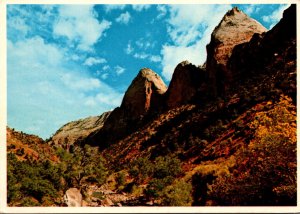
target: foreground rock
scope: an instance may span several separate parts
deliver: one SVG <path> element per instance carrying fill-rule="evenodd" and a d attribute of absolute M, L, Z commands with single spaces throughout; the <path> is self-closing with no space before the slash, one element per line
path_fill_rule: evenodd
<path fill-rule="evenodd" d="M 81 207 L 82 205 L 82 196 L 80 192 L 77 188 L 71 188 L 67 190 L 64 196 L 64 200 L 68 207 Z"/>

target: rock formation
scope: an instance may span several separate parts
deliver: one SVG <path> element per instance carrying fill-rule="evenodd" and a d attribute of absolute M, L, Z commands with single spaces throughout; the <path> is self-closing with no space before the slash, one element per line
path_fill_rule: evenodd
<path fill-rule="evenodd" d="M 69 144 L 79 139 L 79 136 L 88 136 L 83 142 L 106 147 L 133 132 L 146 121 L 145 119 L 158 112 L 175 108 L 184 104 L 197 103 L 214 100 L 216 96 L 226 96 L 229 86 L 234 87 L 241 83 L 238 81 L 251 73 L 251 69 L 256 70 L 263 67 L 263 61 L 267 59 L 272 61 L 273 54 L 279 50 L 272 50 L 282 44 L 278 39 L 287 37 L 291 34 L 282 34 L 283 31 L 289 32 L 288 26 L 287 22 L 295 24 L 289 17 L 288 12 L 285 12 L 285 18 L 268 33 L 264 27 L 256 21 L 249 17 L 237 8 L 234 8 L 227 12 L 217 27 L 213 31 L 210 42 L 207 46 L 207 59 L 204 67 L 197 67 L 186 61 L 179 64 L 175 69 L 168 89 L 161 78 L 153 71 L 147 68 L 141 69 L 127 90 L 123 98 L 121 105 L 112 111 L 104 122 L 103 126 L 88 132 L 70 137 L 72 132 L 77 131 L 77 127 L 77 123 L 67 125 L 60 130 L 52 139 L 56 142 L 66 140 L 63 142 Z M 74 126 L 73 131 L 68 131 L 68 126 Z M 78 124 L 80 126 L 88 121 L 83 121 Z"/>
<path fill-rule="evenodd" d="M 144 67 L 135 78 L 127 90 L 125 94 L 122 102 L 121 107 L 131 118 L 135 119 L 146 114 L 151 109 L 159 108 L 162 100 L 162 95 L 167 91 L 167 87 L 163 81 L 160 76 L 150 69 Z"/>
<path fill-rule="evenodd" d="M 264 28 L 236 8 L 228 12 L 214 31 L 211 42 L 207 47 L 208 52 L 207 61 L 203 67 L 197 67 L 186 61 L 179 64 L 176 68 L 168 89 L 158 75 L 149 69 L 142 69 L 126 91 L 121 105 L 105 116 L 95 117 L 69 123 L 62 127 L 51 140 L 57 144 L 64 144 L 80 142 L 91 144 L 100 147 L 99 151 L 106 160 L 114 182 L 108 181 L 104 189 L 97 187 L 88 190 L 91 201 L 83 201 L 80 191 L 74 188 L 68 190 L 64 197 L 67 206 L 111 206 L 122 205 L 137 206 L 136 200 L 147 206 L 147 191 L 153 181 L 160 180 L 154 177 L 154 171 L 161 157 L 174 157 L 180 160 L 182 171 L 175 179 L 180 180 L 189 177 L 192 187 L 192 192 L 188 193 L 193 199 L 193 206 L 207 205 L 268 206 L 296 206 L 296 168 L 296 71 L 296 6 L 292 5 L 285 11 L 282 20 L 271 30 L 266 33 Z M 17 158 L 22 159 L 40 138 L 31 138 L 8 129 L 8 151 L 18 152 L 21 147 L 26 152 Z M 135 166 L 135 160 L 143 160 L 137 162 L 153 169 L 153 174 L 139 182 L 140 176 L 130 172 Z M 118 172 L 126 173 L 124 189 L 115 186 Z M 134 185 L 141 190 L 131 195 Z M 154 201 L 150 205 L 163 202 L 163 198 Z M 113 192 L 108 188 L 117 188 L 118 192 Z M 124 191 L 128 192 L 124 196 L 119 191 Z M 38 149 L 44 144 L 37 143 Z M 25 140 L 26 146 L 19 142 Z M 211 191 L 205 187 L 212 186 Z M 101 196 L 95 198 L 97 192 Z M 224 96 L 219 99 L 214 96 Z M 283 116 L 283 120 L 276 120 Z M 164 188 L 171 187 L 166 184 Z"/>
<path fill-rule="evenodd" d="M 166 104 L 168 109 L 192 102 L 195 97 L 199 91 L 200 93 L 201 87 L 205 82 L 205 71 L 200 68 L 193 65 L 187 61 L 184 61 L 177 65 L 174 71 L 168 90 L 166 94 Z"/>
<path fill-rule="evenodd" d="M 144 117 L 151 112 L 158 110 L 162 108 L 163 99 L 163 95 L 166 91 L 167 87 L 163 81 L 160 76 L 150 69 L 146 68 L 142 68 L 139 72 L 135 79 L 134 79 L 124 95 L 121 106 L 114 109 L 110 115 L 107 119 L 102 129 L 88 136 L 87 142 L 93 145 L 97 145 L 105 147 L 121 137 L 123 137 L 129 133 L 133 130 L 139 121 Z"/>
<path fill-rule="evenodd" d="M 251 39 L 254 33 L 262 33 L 266 31 L 266 30 L 261 24 L 254 20 L 249 17 L 237 8 L 236 7 L 231 10 L 227 12 L 219 24 L 214 30 L 211 36 L 211 40 L 207 47 L 207 54 L 206 67 L 210 89 L 211 95 L 224 95 L 227 88 L 232 79 L 233 74 L 226 67 L 228 59 L 230 58 L 233 49 L 236 45 L 247 42 Z"/>
<path fill-rule="evenodd" d="M 277 55 L 286 48 L 287 44 L 294 41 L 296 37 L 296 23 L 295 12 L 296 8 L 294 4 L 284 12 L 283 17 L 278 24 L 277 24 L 269 31 L 261 35 L 255 34 L 249 43 L 240 44 L 235 46 L 232 54 L 232 58 L 235 58 L 239 56 L 241 63 L 238 63 L 237 58 L 235 61 L 231 60 L 230 64 L 228 65 L 229 69 L 242 69 L 242 63 L 251 59 L 255 58 L 262 63 L 269 63 L 273 61 L 274 57 L 280 57 Z M 246 66 L 256 67 L 253 61 Z M 266 58 L 270 60 L 266 62 L 266 59 L 261 59 Z"/>
<path fill-rule="evenodd" d="M 102 128 L 104 123 L 110 114 L 112 112 L 104 112 L 102 115 L 98 116 L 90 117 L 70 122 L 61 127 L 51 138 L 48 144 L 62 146 L 63 148 L 68 149 L 70 145 L 72 145 L 77 142 L 85 138 L 90 134 L 94 132 L 98 131 Z"/>
<path fill-rule="evenodd" d="M 78 189 L 76 188 L 71 188 L 67 190 L 64 196 L 64 200 L 68 207 L 81 207 L 82 205 L 82 195 Z"/>
<path fill-rule="evenodd" d="M 289 78 L 285 80 L 286 84 L 281 84 L 280 88 L 296 99 L 296 74 L 295 70 L 296 66 L 296 6 L 292 5 L 288 9 L 284 11 L 283 17 L 278 24 L 277 24 L 269 31 L 263 34 L 254 34 L 250 41 L 242 44 L 236 45 L 232 51 L 232 54 L 227 63 L 227 69 L 236 75 L 235 80 L 236 84 L 242 84 L 241 79 L 252 79 L 257 76 L 266 74 L 269 75 L 276 72 L 277 74 L 277 78 L 288 73 Z"/>

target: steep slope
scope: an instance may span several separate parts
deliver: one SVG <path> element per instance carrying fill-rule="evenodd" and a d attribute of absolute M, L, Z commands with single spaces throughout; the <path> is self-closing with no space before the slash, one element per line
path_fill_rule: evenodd
<path fill-rule="evenodd" d="M 109 116 L 111 112 L 104 112 L 102 115 L 98 116 L 90 117 L 70 122 L 61 127 L 51 138 L 48 143 L 53 146 L 61 146 L 66 149 L 68 149 L 70 145 L 73 145 L 74 143 L 78 143 L 83 139 L 85 139 L 88 135 L 92 133 L 100 130 L 103 126 L 103 125 Z"/>
<path fill-rule="evenodd" d="M 283 12 L 283 17 L 278 24 L 274 26 L 271 30 L 261 35 L 255 34 L 249 42 L 235 46 L 232 52 L 232 55 L 228 61 L 226 68 L 236 74 L 235 82 L 238 84 L 245 84 L 245 81 L 251 80 L 255 81 L 261 75 L 273 75 L 276 80 L 276 87 L 277 87 L 285 91 L 285 93 L 292 97 L 296 101 L 296 6 L 293 5 Z"/>
<path fill-rule="evenodd" d="M 182 164 L 183 175 L 176 177 L 193 184 L 193 205 L 200 205 L 291 205 L 295 205 L 296 149 L 296 106 L 296 45 L 295 22 L 296 7 L 293 5 L 284 12 L 283 19 L 271 30 L 264 34 L 255 34 L 242 44 L 238 42 L 230 48 L 232 55 L 226 59 L 224 66 L 230 72 L 236 72 L 236 81 L 233 81 L 222 98 L 207 100 L 207 103 L 188 104 L 175 107 L 156 116 L 145 125 L 140 127 L 132 134 L 103 150 L 102 154 L 107 157 L 112 168 L 122 169 L 130 172 L 134 169 L 136 161 L 143 171 L 143 163 L 158 165 L 158 157 L 174 157 L 179 159 Z M 151 177 L 156 175 L 148 173 L 140 185 L 147 184 L 143 192 L 156 191 L 153 182 L 165 182 Z M 248 194 L 234 185 L 236 181 L 254 196 L 246 198 L 241 195 Z M 264 169 L 255 167 L 261 164 L 261 160 L 264 164 Z M 274 176 L 271 180 L 266 177 L 269 173 Z M 292 180 L 285 180 L 285 176 L 289 176 Z M 256 184 L 251 182 L 251 178 L 256 180 Z M 158 206 L 164 202 L 157 201 Z M 184 63 L 177 67 L 185 67 Z M 133 185 L 139 185 L 136 180 Z M 287 27 L 287 23 L 294 28 Z M 210 72 L 208 65 L 206 72 Z M 133 174 L 129 173 L 131 177 L 135 178 Z M 217 75 L 216 78 L 225 78 Z M 207 185 L 214 189 L 209 190 Z M 237 194 L 237 189 L 242 194 Z M 219 24 L 218 30 L 222 29 Z M 238 9 L 233 9 L 234 13 Z M 208 55 L 208 59 L 213 57 Z M 182 91 L 178 91 L 179 96 Z"/>
<path fill-rule="evenodd" d="M 26 160 L 30 159 L 35 160 L 45 160 L 47 159 L 53 161 L 57 161 L 58 159 L 55 153 L 53 148 L 46 143 L 45 143 L 43 139 L 39 138 L 38 136 L 26 134 L 22 132 L 15 131 L 15 130 L 8 127 L 7 128 L 7 134 L 6 132 L 7 140 L 7 152 L 9 153 L 13 153 L 17 155 L 18 159 L 22 160 Z"/>

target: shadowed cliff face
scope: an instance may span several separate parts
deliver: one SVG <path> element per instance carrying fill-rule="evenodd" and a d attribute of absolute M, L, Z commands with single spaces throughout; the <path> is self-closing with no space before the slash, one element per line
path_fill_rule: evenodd
<path fill-rule="evenodd" d="M 219 24 L 214 30 L 211 36 L 211 40 L 207 47 L 207 54 L 206 67 L 209 84 L 210 91 L 209 93 L 214 96 L 224 95 L 232 80 L 232 71 L 227 69 L 227 63 L 232 53 L 233 48 L 237 45 L 243 43 L 248 42 L 252 37 L 254 33 L 262 33 L 266 31 L 266 30 L 261 24 L 254 20 L 249 17 L 237 8 L 233 8 L 232 10 L 228 11 Z"/>
<path fill-rule="evenodd" d="M 185 104 L 195 102 L 198 95 L 201 96 L 201 90 L 204 86 L 205 89 L 205 71 L 202 69 L 193 65 L 187 61 L 184 61 L 177 65 L 174 71 L 168 90 L 166 94 L 166 104 L 167 110 Z"/>
<path fill-rule="evenodd" d="M 278 81 L 276 86 L 285 91 L 285 93 L 290 95 L 296 101 L 296 5 L 292 5 L 288 9 L 284 11 L 283 17 L 278 24 L 273 27 L 270 31 L 262 34 L 254 34 L 249 42 L 237 45 L 233 49 L 232 54 L 227 64 L 227 69 L 231 71 L 231 73 L 235 74 L 233 81 L 237 84 L 244 84 L 245 81 L 253 79 L 265 74 L 269 75 L 276 74 L 275 78 L 282 81 Z M 283 78 L 282 76 L 288 74 L 287 78 Z"/>

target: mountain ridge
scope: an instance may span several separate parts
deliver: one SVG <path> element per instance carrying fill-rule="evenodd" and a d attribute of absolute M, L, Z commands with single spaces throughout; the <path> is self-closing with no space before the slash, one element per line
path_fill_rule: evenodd
<path fill-rule="evenodd" d="M 210 42 L 207 46 L 207 60 L 204 66 L 196 66 L 185 60 L 176 66 L 168 89 L 158 74 L 147 68 L 141 69 L 126 91 L 121 105 L 102 118 L 100 126 L 91 123 L 88 133 L 78 134 L 72 144 L 79 148 L 89 145 L 97 147 L 99 153 L 107 160 L 107 166 L 111 173 L 104 186 L 120 193 L 128 194 L 138 200 L 133 202 L 126 201 L 116 202 L 123 205 L 144 204 L 171 206 L 252 205 L 295 205 L 296 199 L 296 73 L 296 5 L 291 5 L 284 13 L 282 19 L 268 32 L 255 21 L 253 21 L 237 8 L 228 11 L 213 32 Z M 70 123 L 62 127 L 57 133 L 63 132 L 68 125 L 71 133 L 76 131 L 76 124 L 88 123 L 89 119 Z M 102 199 L 95 204 L 104 205 Z M 235 38 L 230 34 L 238 34 Z M 65 141 L 57 144 L 65 145 Z M 88 196 L 85 200 L 90 200 Z"/>

